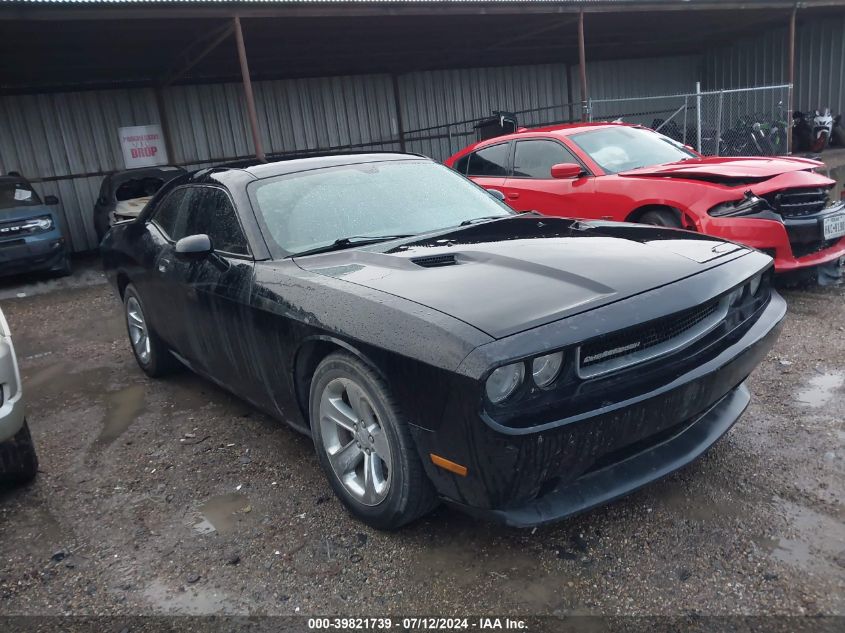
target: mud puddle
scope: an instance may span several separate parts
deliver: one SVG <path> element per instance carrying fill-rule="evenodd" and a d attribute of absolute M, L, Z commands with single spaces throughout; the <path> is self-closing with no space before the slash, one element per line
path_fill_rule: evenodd
<path fill-rule="evenodd" d="M 754 543 L 765 553 L 784 564 L 814 573 L 837 576 L 845 580 L 845 570 L 838 561 L 845 551 L 845 513 L 840 507 L 835 517 L 791 502 L 779 500 L 780 511 L 789 519 L 789 526 L 783 535 L 777 535 L 754 538 Z"/>
<path fill-rule="evenodd" d="M 806 388 L 800 391 L 797 395 L 797 400 L 801 403 L 815 408 L 822 407 L 830 402 L 835 397 L 836 393 L 845 383 L 845 372 L 834 371 L 821 374 L 812 377 L 809 382 Z"/>
<path fill-rule="evenodd" d="M 131 425 L 140 414 L 144 407 L 145 385 L 133 385 L 108 394 L 106 412 L 103 419 L 101 432 L 92 446 L 92 450 L 100 450 L 107 447 L 128 430 Z"/>
<path fill-rule="evenodd" d="M 156 580 L 146 587 L 144 591 L 144 596 L 156 609 L 167 613 L 183 615 L 238 614 L 234 601 L 224 593 L 201 587 L 180 587 L 175 589 L 168 586 L 163 582 Z"/>
<path fill-rule="evenodd" d="M 226 533 L 232 532 L 243 514 L 251 510 L 248 498 L 238 493 L 233 493 L 215 496 L 209 499 L 199 510 L 203 518 L 192 527 L 201 534 L 213 532 Z"/>

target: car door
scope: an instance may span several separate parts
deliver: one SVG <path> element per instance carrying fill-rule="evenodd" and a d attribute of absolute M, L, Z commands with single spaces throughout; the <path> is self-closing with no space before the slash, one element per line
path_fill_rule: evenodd
<path fill-rule="evenodd" d="M 527 139 L 515 141 L 512 170 L 504 186 L 506 201 L 514 210 L 521 211 L 535 210 L 547 215 L 571 217 L 588 217 L 591 211 L 590 196 L 594 190 L 594 180 L 582 163 L 573 153 L 557 140 L 551 139 Z M 552 165 L 567 163 L 580 165 L 583 170 L 581 175 L 571 178 L 553 178 L 551 174 Z"/>
<path fill-rule="evenodd" d="M 186 336 L 187 325 L 184 318 L 186 308 L 186 290 L 183 283 L 184 265 L 175 255 L 175 244 L 180 238 L 185 236 L 190 188 L 180 187 L 170 192 L 155 208 L 147 224 L 148 237 L 154 245 L 152 262 L 145 266 L 146 273 L 139 283 L 139 291 L 151 324 L 156 333 L 175 351 L 183 357 L 187 354 Z"/>
<path fill-rule="evenodd" d="M 485 188 L 504 192 L 504 187 L 509 171 L 511 142 L 502 142 L 482 148 L 468 155 L 466 166 L 466 175 L 479 185 Z"/>
<path fill-rule="evenodd" d="M 209 236 L 214 250 L 208 257 L 180 262 L 178 266 L 184 289 L 191 366 L 250 398 L 256 372 L 248 349 L 241 341 L 244 326 L 247 322 L 253 275 L 254 261 L 240 220 L 228 192 L 223 187 L 202 185 L 191 188 L 186 231 L 188 235 L 205 234 Z"/>

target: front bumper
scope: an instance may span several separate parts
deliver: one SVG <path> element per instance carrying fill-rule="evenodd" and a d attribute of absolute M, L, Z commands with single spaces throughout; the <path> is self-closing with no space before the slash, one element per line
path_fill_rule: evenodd
<path fill-rule="evenodd" d="M 42 236 L 0 241 L 0 275 L 9 275 L 55 269 L 59 268 L 62 264 L 66 255 L 66 241 L 57 233 L 51 234 L 40 235 Z"/>
<path fill-rule="evenodd" d="M 700 226 L 701 231 L 709 235 L 737 242 L 762 250 L 773 257 L 776 272 L 783 273 L 813 267 L 833 261 L 845 256 L 845 237 L 826 241 L 823 239 L 822 224 L 824 218 L 833 214 L 845 212 L 845 204 L 839 204 L 812 215 L 799 218 L 786 218 L 781 220 L 776 214 L 767 213 L 765 217 L 741 217 L 719 218 L 708 217 L 707 221 Z"/>
<path fill-rule="evenodd" d="M 565 419 L 538 432 L 509 432 L 477 417 L 465 425 L 454 423 L 433 432 L 414 429 L 417 446 L 425 458 L 427 472 L 445 501 L 471 514 L 521 527 L 556 521 L 618 498 L 695 460 L 735 423 L 748 403 L 749 395 L 742 383 L 775 344 L 787 308 L 784 300 L 774 292 L 768 305 L 741 338 L 709 360 L 645 393 L 572 419 Z M 457 457 L 456 462 L 469 465 L 466 477 L 432 467 L 427 453 Z"/>

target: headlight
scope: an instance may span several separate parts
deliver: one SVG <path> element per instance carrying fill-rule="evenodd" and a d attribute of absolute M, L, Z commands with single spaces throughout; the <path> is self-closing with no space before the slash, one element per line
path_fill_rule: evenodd
<path fill-rule="evenodd" d="M 53 225 L 52 219 L 49 215 L 36 218 L 25 221 L 21 225 L 21 230 L 32 231 L 45 231 L 51 229 Z"/>
<path fill-rule="evenodd" d="M 759 288 L 761 284 L 762 278 L 762 273 L 759 273 L 750 279 L 749 284 L 749 291 L 752 296 L 756 295 Z"/>
<path fill-rule="evenodd" d="M 512 395 L 523 382 L 525 374 L 524 363 L 520 362 L 500 367 L 493 371 L 486 381 L 486 389 L 487 395 L 491 402 L 495 404 L 500 403 Z"/>
<path fill-rule="evenodd" d="M 541 388 L 547 388 L 557 377 L 560 372 L 563 361 L 563 352 L 556 352 L 551 354 L 540 356 L 534 359 L 532 365 L 532 376 L 535 384 Z"/>
<path fill-rule="evenodd" d="M 743 285 L 736 288 L 728 294 L 728 305 L 735 305 L 739 303 L 742 297 L 743 291 L 746 285 Z"/>

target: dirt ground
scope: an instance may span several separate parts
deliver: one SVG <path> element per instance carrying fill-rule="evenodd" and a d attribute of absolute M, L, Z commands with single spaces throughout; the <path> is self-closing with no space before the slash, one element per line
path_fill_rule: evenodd
<path fill-rule="evenodd" d="M 352 520 L 334 497 L 320 471 L 310 441 L 188 372 L 157 382 L 144 377 L 131 355 L 117 300 L 91 265 L 73 279 L 54 285 L 0 286 L 0 298 L 15 337 L 28 403 L 28 415 L 43 469 L 32 486 L 0 492 L 0 609 L 3 614 L 431 614 L 614 614 L 618 615 L 763 614 L 845 614 L 845 287 L 814 287 L 785 291 L 790 312 L 779 344 L 751 377 L 753 404 L 732 431 L 696 464 L 617 503 L 551 527 L 524 532 L 482 523 L 445 508 L 397 533 L 379 533 Z"/>

